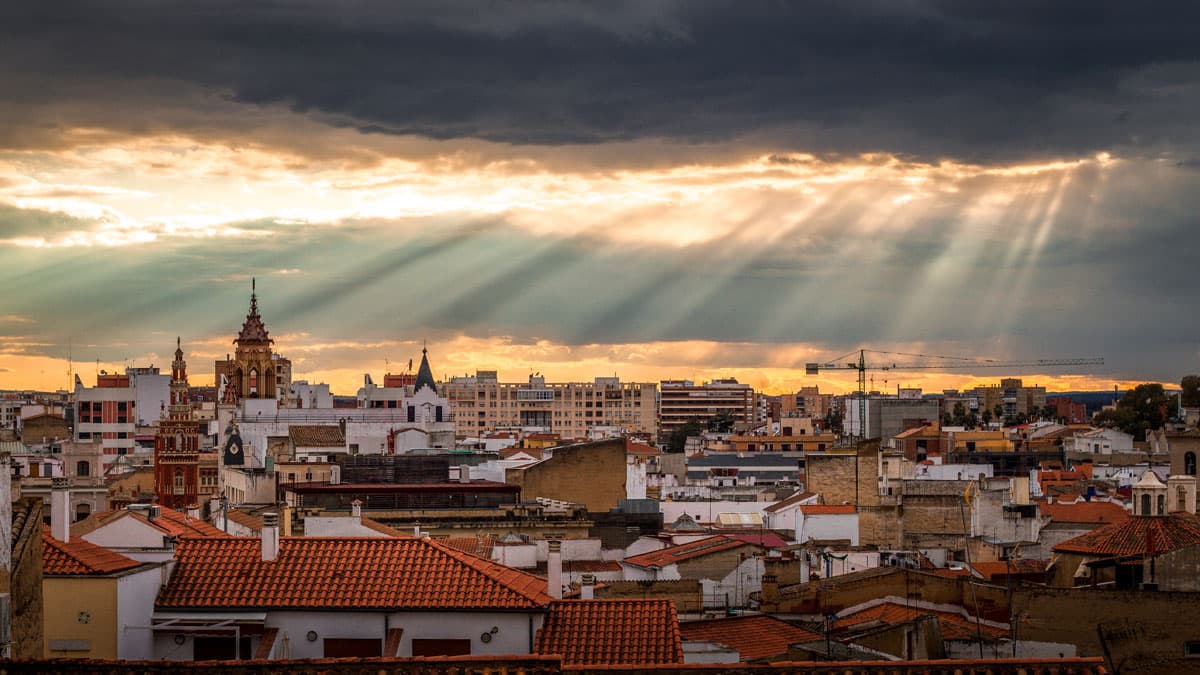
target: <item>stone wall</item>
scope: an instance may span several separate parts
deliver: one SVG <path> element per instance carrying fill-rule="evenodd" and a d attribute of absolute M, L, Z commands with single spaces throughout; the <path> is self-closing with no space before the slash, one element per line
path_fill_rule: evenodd
<path fill-rule="evenodd" d="M 14 515 L 12 569 L 10 588 L 12 607 L 12 658 L 37 658 L 43 656 L 43 612 L 42 579 L 43 542 L 41 530 L 43 519 L 43 507 L 40 499 L 25 498 L 14 504 Z"/>
<path fill-rule="evenodd" d="M 819 494 L 822 503 L 829 504 L 856 503 L 856 474 L 855 470 L 856 458 L 851 454 L 810 454 L 806 456 L 805 488 L 809 491 Z"/>
<path fill-rule="evenodd" d="M 527 501 L 542 497 L 585 504 L 589 512 L 606 512 L 618 505 L 619 500 L 626 498 L 626 452 L 624 439 L 614 439 L 555 448 L 551 458 L 522 469 L 507 469 L 505 482 L 522 488 L 521 498 Z"/>
<path fill-rule="evenodd" d="M 1013 596 L 1013 612 L 1016 619 L 1018 639 L 1075 644 L 1081 656 L 1104 656 L 1106 643 L 1112 666 L 1124 675 L 1150 675 L 1194 672 L 1195 659 L 1184 659 L 1184 643 L 1198 639 L 1194 608 L 1200 605 L 1200 593 L 1073 589 L 1024 588 L 1015 590 Z"/>
<path fill-rule="evenodd" d="M 698 580 L 659 580 L 657 581 L 617 581 L 605 582 L 594 590 L 594 594 L 597 599 L 624 599 L 669 598 L 674 600 L 678 614 L 697 614 L 703 612 L 703 601 L 702 586 Z"/>

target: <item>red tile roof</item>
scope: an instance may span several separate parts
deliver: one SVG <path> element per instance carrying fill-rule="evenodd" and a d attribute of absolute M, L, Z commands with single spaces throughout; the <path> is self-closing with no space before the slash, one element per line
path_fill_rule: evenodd
<path fill-rule="evenodd" d="M 1163 516 L 1143 516 L 1131 517 L 1121 522 L 1106 525 L 1061 543 L 1052 549 L 1056 552 L 1079 553 L 1100 556 L 1155 555 L 1194 545 L 1200 544 L 1200 516 L 1181 511 Z"/>
<path fill-rule="evenodd" d="M 166 507 L 159 507 L 160 516 L 150 519 L 148 510 L 126 509 L 95 514 L 71 526 L 72 537 L 85 535 L 121 518 L 133 517 L 166 534 L 177 537 L 217 537 L 224 538 L 232 536 L 203 520 L 189 517 L 185 513 Z"/>
<path fill-rule="evenodd" d="M 767 615 L 757 615 L 704 621 L 681 622 L 679 626 L 682 637 L 690 641 L 714 641 L 737 650 L 742 660 L 754 660 L 786 654 L 790 644 L 824 639 L 821 635 L 792 625 L 786 622 Z"/>
<path fill-rule="evenodd" d="M 435 540 L 441 544 L 462 552 L 468 553 L 486 559 L 490 559 L 496 542 L 496 537 L 489 535 L 484 536 L 468 537 L 450 537 Z"/>
<path fill-rule="evenodd" d="M 657 448 L 627 438 L 625 441 L 626 453 L 634 455 L 648 455 L 657 456 L 663 454 L 661 450 Z"/>
<path fill-rule="evenodd" d="M 1129 517 L 1129 512 L 1121 505 L 1115 502 L 1093 501 L 1064 502 L 1057 499 L 1053 504 L 1047 501 L 1039 501 L 1037 505 L 1040 513 L 1051 517 L 1052 522 L 1106 524 L 1122 522 Z"/>
<path fill-rule="evenodd" d="M 184 539 L 177 550 L 177 568 L 156 602 L 159 608 L 275 608 L 314 609 L 348 608 L 365 609 L 535 609 L 550 603 L 545 580 L 421 538 L 329 537 L 283 537 L 275 561 L 262 561 L 259 539 Z"/>
<path fill-rule="evenodd" d="M 362 526 L 374 531 L 393 537 L 410 537 L 414 535 L 407 533 L 375 520 L 365 517 L 361 517 L 360 521 Z"/>
<path fill-rule="evenodd" d="M 788 507 L 817 496 L 815 492 L 802 491 L 804 492 L 797 492 L 786 498 L 764 508 L 763 511 L 774 513 Z"/>
<path fill-rule="evenodd" d="M 724 535 L 716 535 L 678 546 L 674 546 L 633 556 L 624 559 L 624 563 L 644 568 L 661 567 L 710 554 L 748 545 L 747 543 Z"/>
<path fill-rule="evenodd" d="M 835 626 L 839 629 L 851 629 L 872 623 L 893 624 L 908 622 L 923 616 L 932 615 L 938 618 L 944 640 L 977 640 L 977 626 L 974 618 L 950 611 L 940 611 L 890 602 L 885 602 L 878 605 L 844 616 L 838 616 Z M 985 639 L 1006 638 L 1009 634 L 1008 630 L 980 622 L 978 629 Z"/>
<path fill-rule="evenodd" d="M 781 536 L 771 532 L 765 533 L 727 533 L 726 536 L 745 542 L 769 548 L 782 548 L 788 546 L 789 542 Z"/>
<path fill-rule="evenodd" d="M 74 539 L 68 542 L 62 542 L 52 537 L 49 526 L 42 526 L 43 550 L 42 566 L 44 575 L 71 576 L 104 575 L 138 567 L 142 563 L 81 539 Z"/>
<path fill-rule="evenodd" d="M 338 425 L 293 425 L 288 428 L 289 438 L 293 445 L 300 447 L 320 447 L 345 448 L 345 435 Z"/>
<path fill-rule="evenodd" d="M 821 504 L 806 504 L 799 507 L 800 511 L 806 515 L 839 515 L 852 514 L 856 513 L 856 506 L 852 504 L 829 505 Z"/>
<path fill-rule="evenodd" d="M 674 602 L 669 599 L 623 599 L 619 600 L 562 600 L 552 603 L 544 624 L 537 632 L 534 654 L 562 655 L 564 666 L 631 664 L 682 664 L 683 660 L 680 632 Z"/>

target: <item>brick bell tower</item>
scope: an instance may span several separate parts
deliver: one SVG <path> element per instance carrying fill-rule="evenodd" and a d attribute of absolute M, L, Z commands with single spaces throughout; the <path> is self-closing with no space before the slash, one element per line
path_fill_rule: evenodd
<path fill-rule="evenodd" d="M 188 399 L 188 386 L 185 361 L 178 337 L 172 369 L 172 379 L 170 385 L 170 403 L 161 420 L 155 442 L 155 489 L 158 504 L 179 510 L 186 510 L 188 506 L 199 503 L 199 437 Z"/>

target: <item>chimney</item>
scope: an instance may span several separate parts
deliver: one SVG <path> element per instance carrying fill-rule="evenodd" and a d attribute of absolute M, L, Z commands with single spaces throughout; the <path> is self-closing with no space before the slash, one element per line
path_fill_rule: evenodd
<path fill-rule="evenodd" d="M 591 574 L 582 574 L 581 585 L 580 598 L 586 600 L 594 599 L 595 575 Z"/>
<path fill-rule="evenodd" d="M 351 504 L 351 513 L 353 517 L 361 519 L 362 513 L 362 503 L 360 499 L 355 499 Z"/>
<path fill-rule="evenodd" d="M 161 517 L 161 506 L 156 504 L 150 506 L 147 516 L 149 521 L 153 521 L 160 517 Z"/>
<path fill-rule="evenodd" d="M 341 466 L 335 464 L 330 467 L 329 485 L 337 485 L 341 483 Z"/>
<path fill-rule="evenodd" d="M 220 498 L 220 496 L 215 493 L 209 497 L 209 516 L 215 521 L 217 514 L 219 514 L 221 509 Z"/>
<path fill-rule="evenodd" d="M 558 599 L 562 599 L 562 571 L 561 542 L 557 540 L 551 540 L 548 545 L 548 559 L 547 572 L 548 594 L 552 597 Z"/>
<path fill-rule="evenodd" d="M 201 517 L 200 512 L 200 508 L 199 504 L 191 504 L 187 510 L 187 514 L 189 518 L 199 520 Z"/>
<path fill-rule="evenodd" d="M 265 513 L 263 516 L 263 527 L 261 535 L 262 551 L 262 561 L 273 561 L 277 558 L 280 540 L 279 537 L 279 528 L 278 521 L 279 517 L 277 513 Z"/>
<path fill-rule="evenodd" d="M 459 483 L 465 484 L 470 483 L 470 467 L 467 465 L 459 465 Z"/>
<path fill-rule="evenodd" d="M 70 500 L 69 479 L 64 477 L 54 477 L 51 482 L 51 528 L 53 537 L 63 542 L 68 542 L 70 537 L 69 527 L 70 529 L 69 506 Z"/>
<path fill-rule="evenodd" d="M 285 504 L 284 503 L 281 507 L 281 516 L 280 520 L 281 530 L 281 536 L 292 536 L 292 530 L 293 508 Z"/>

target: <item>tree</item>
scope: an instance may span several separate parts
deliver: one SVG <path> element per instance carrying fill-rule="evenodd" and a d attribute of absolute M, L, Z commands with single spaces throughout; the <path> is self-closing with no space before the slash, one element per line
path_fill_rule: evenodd
<path fill-rule="evenodd" d="M 1200 375 L 1189 375 L 1183 377 L 1181 381 L 1182 396 L 1181 405 L 1185 407 L 1200 407 Z"/>
<path fill-rule="evenodd" d="M 824 428 L 827 432 L 832 433 L 841 434 L 843 422 L 842 415 L 831 410 L 827 414 L 824 421 Z"/>
<path fill-rule="evenodd" d="M 668 437 L 667 448 L 667 452 L 674 453 L 680 453 L 685 450 L 687 439 L 692 436 L 699 436 L 704 430 L 702 425 L 697 420 L 690 420 L 683 425 L 670 433 Z"/>
<path fill-rule="evenodd" d="M 960 401 L 955 403 L 953 410 L 953 424 L 957 426 L 961 426 L 965 425 L 966 417 L 966 411 L 963 403 Z"/>
<path fill-rule="evenodd" d="M 1145 441 L 1146 431 L 1160 429 L 1174 407 L 1174 397 L 1167 396 L 1161 384 L 1147 383 L 1141 384 L 1130 390 L 1117 402 L 1115 409 L 1105 410 L 1098 414 L 1094 420 L 1097 425 L 1118 429 L 1134 436 L 1135 441 Z"/>
<path fill-rule="evenodd" d="M 993 407 L 993 417 L 998 420 L 1004 420 L 1005 418 L 1003 405 L 998 403 Z"/>
<path fill-rule="evenodd" d="M 708 419 L 706 426 L 707 430 L 719 433 L 727 433 L 733 430 L 736 420 L 732 413 L 728 411 L 721 411 Z"/>
<path fill-rule="evenodd" d="M 981 414 L 981 419 L 984 425 L 990 424 L 992 417 L 992 412 L 985 409 Z"/>

